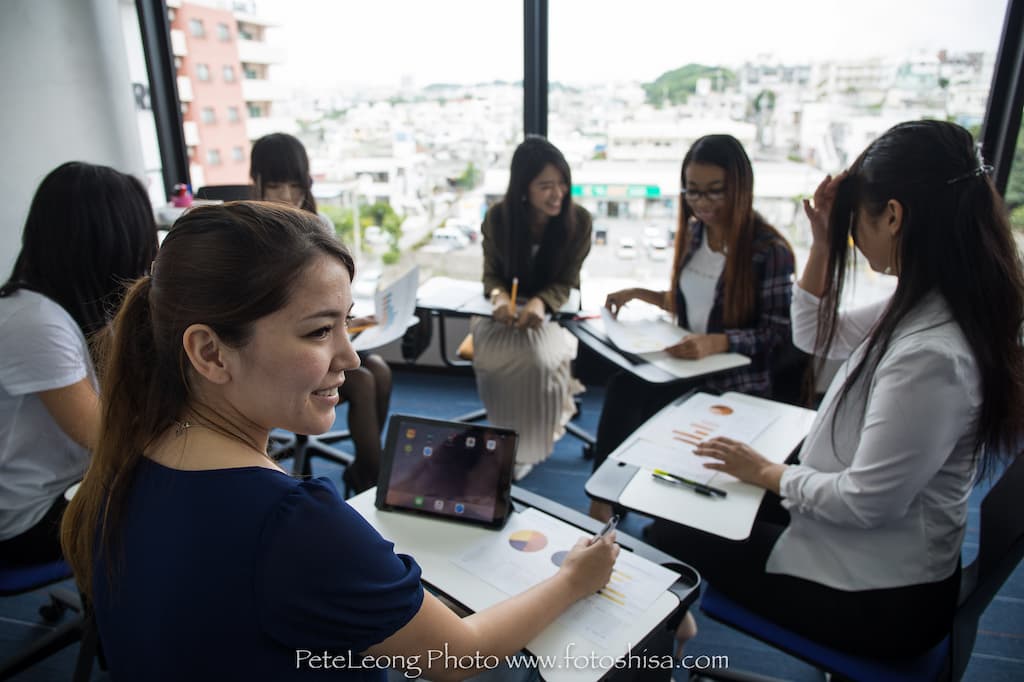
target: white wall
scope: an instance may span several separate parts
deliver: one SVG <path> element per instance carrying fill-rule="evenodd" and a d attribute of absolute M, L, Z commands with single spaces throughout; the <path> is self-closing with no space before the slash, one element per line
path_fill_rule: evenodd
<path fill-rule="evenodd" d="M 20 235 L 31 198 L 41 178 L 60 163 L 76 160 L 108 165 L 143 178 L 145 173 L 117 0 L 4 0 L 0 9 L 0 130 L 3 137 L 0 170 L 5 195 L 0 204 L 0 281 L 6 280 L 20 246 Z"/>

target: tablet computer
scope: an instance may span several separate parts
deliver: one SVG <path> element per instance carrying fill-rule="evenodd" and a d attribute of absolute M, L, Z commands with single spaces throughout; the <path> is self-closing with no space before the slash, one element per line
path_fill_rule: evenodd
<path fill-rule="evenodd" d="M 511 512 L 511 483 L 518 437 L 515 431 L 486 425 L 431 419 L 409 415 L 396 414 L 391 416 L 381 466 L 375 506 L 383 510 L 401 510 L 498 528 L 502 527 Z"/>

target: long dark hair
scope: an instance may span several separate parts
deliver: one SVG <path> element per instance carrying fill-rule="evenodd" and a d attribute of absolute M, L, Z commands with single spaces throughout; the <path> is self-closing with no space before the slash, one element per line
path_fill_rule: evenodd
<path fill-rule="evenodd" d="M 260 199 L 264 199 L 264 186 L 269 183 L 298 183 L 305 191 L 300 208 L 313 213 L 318 211 L 312 192 L 312 178 L 310 174 L 308 156 L 303 144 L 294 136 L 284 133 L 272 133 L 260 138 L 253 143 L 250 159 L 250 176 L 255 187 L 255 196 Z"/>
<path fill-rule="evenodd" d="M 98 444 L 81 487 L 65 513 L 61 531 L 62 547 L 83 592 L 91 591 L 95 548 L 110 556 L 121 521 L 123 505 L 139 461 L 153 440 L 169 428 L 194 402 L 191 367 L 181 341 L 189 324 L 207 323 L 227 345 L 242 347 L 250 340 L 253 322 L 286 306 L 296 281 L 318 254 L 338 259 L 353 277 L 355 268 L 350 253 L 331 235 L 324 232 L 315 214 L 268 202 L 237 202 L 191 209 L 179 219 L 165 239 L 154 264 L 153 273 L 137 280 L 127 293 L 104 345 L 105 358 L 101 379 L 102 420 Z"/>
<path fill-rule="evenodd" d="M 873 217 L 881 214 L 890 200 L 899 202 L 903 210 L 902 225 L 894 244 L 899 271 L 898 285 L 886 309 L 868 337 L 865 354 L 848 375 L 837 401 L 837 411 L 860 376 L 873 374 L 889 346 L 897 326 L 931 291 L 940 293 L 973 352 L 981 376 L 982 404 L 975 435 L 976 454 L 983 457 L 982 469 L 990 457 L 1015 454 L 1024 426 L 1024 351 L 1020 337 L 1024 320 L 1024 274 L 1002 201 L 986 173 L 969 132 L 957 125 L 939 121 L 913 121 L 896 125 L 870 144 L 849 169 L 848 177 L 840 184 L 829 220 L 829 257 L 825 293 L 820 304 L 817 353 L 825 358 L 836 337 L 840 303 L 850 260 L 849 239 L 857 240 L 856 215 L 861 206 Z"/>
<path fill-rule="evenodd" d="M 726 199 L 730 212 L 730 224 L 725 233 L 726 253 L 723 277 L 724 284 L 723 325 L 729 329 L 748 325 L 755 312 L 758 294 L 756 276 L 753 266 L 754 236 L 760 232 L 768 232 L 792 253 L 788 241 L 753 208 L 753 171 L 751 163 L 741 143 L 734 136 L 723 134 L 705 135 L 695 141 L 684 157 L 681 168 L 681 189 L 685 191 L 686 171 L 690 164 L 695 163 L 714 165 L 725 170 Z M 691 226 L 696 219 L 692 208 L 681 191 L 670 291 L 675 290 L 691 239 Z"/>
<path fill-rule="evenodd" d="M 134 177 L 108 167 L 79 162 L 68 162 L 54 169 L 41 182 L 32 200 L 22 235 L 22 247 L 8 280 L 0 289 L 0 297 L 5 297 L 20 289 L 32 290 L 48 297 L 66 309 L 88 338 L 105 327 L 117 306 L 123 287 L 147 270 L 157 251 L 157 232 L 151 204 L 142 183 Z"/>
<path fill-rule="evenodd" d="M 572 184 L 570 168 L 563 154 L 544 137 L 530 135 L 515 150 L 511 163 L 509 184 L 503 201 L 493 209 L 501 219 L 495 234 L 501 252 L 506 254 L 504 277 L 509 288 L 513 277 L 519 277 L 519 292 L 528 297 L 548 285 L 566 249 L 576 233 L 576 210 L 569 190 L 563 198 L 560 213 L 549 220 L 545 227 L 541 243 L 531 268 L 530 226 L 532 211 L 529 201 L 529 184 L 549 165 L 554 166 L 570 189 Z"/>

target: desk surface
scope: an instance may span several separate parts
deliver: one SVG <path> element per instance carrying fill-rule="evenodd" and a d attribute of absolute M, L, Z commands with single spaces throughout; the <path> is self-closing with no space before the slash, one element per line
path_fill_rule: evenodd
<path fill-rule="evenodd" d="M 616 453 L 627 450 L 637 438 L 638 430 L 619 446 L 586 483 L 585 490 L 591 497 L 734 540 L 743 540 L 749 536 L 756 513 L 764 494 L 764 489 L 732 479 L 725 482 L 714 476 L 708 483 L 726 491 L 728 495 L 725 499 L 698 495 L 688 488 L 667 486 L 654 480 L 649 471 L 616 459 Z M 773 410 L 779 417 L 750 445 L 771 461 L 782 462 L 792 453 L 808 433 L 815 414 L 812 410 L 736 393 L 727 393 L 728 398 Z M 674 405 L 664 408 L 669 411 Z"/>
<path fill-rule="evenodd" d="M 395 543 L 396 551 L 412 555 L 423 569 L 423 581 L 472 611 L 479 611 L 505 599 L 506 595 L 483 580 L 459 567 L 451 560 L 484 536 L 496 532 L 485 528 L 399 512 L 381 512 L 374 507 L 376 491 L 372 489 L 348 500 L 349 504 L 365 518 L 386 538 Z M 629 623 L 628 629 L 619 630 L 607 649 L 602 649 L 587 639 L 586 633 L 573 632 L 557 620 L 527 645 L 529 652 L 539 657 L 551 656 L 556 666 L 540 670 L 545 680 L 597 680 L 611 671 L 589 666 L 575 666 L 566 657 L 566 646 L 574 645 L 571 656 L 588 655 L 594 650 L 598 656 L 623 656 L 647 639 L 654 630 L 682 606 L 688 606 L 696 597 L 700 578 L 693 569 L 665 554 L 621 533 L 618 542 L 625 549 L 631 549 L 639 555 L 667 566 L 681 573 L 681 579 L 672 590 L 662 594 L 641 620 Z M 530 506 L 591 532 L 597 531 L 601 524 L 575 511 L 513 486 L 513 498 L 519 508 Z"/>

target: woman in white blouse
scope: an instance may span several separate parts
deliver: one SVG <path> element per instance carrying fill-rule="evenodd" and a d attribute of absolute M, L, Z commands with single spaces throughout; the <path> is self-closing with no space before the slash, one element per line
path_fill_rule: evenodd
<path fill-rule="evenodd" d="M 980 470 L 1000 458 L 1010 457 L 1024 428 L 1024 352 L 1020 340 L 1024 307 L 1024 277 L 1001 201 L 978 158 L 969 132 L 939 120 L 898 124 L 872 143 L 845 173 L 824 179 L 805 209 L 814 231 L 809 259 L 792 300 L 794 344 L 821 357 L 846 359 L 828 390 L 796 464 L 774 464 L 743 444 L 719 437 L 697 448 L 710 461 L 704 466 L 731 474 L 782 497 L 769 496 L 749 541 L 734 543 L 662 523 L 651 528 L 650 539 L 691 561 L 715 587 L 777 623 L 824 644 L 856 654 L 884 658 L 922 653 L 947 635 L 959 590 L 961 545 L 966 525 L 968 496 Z M 891 299 L 861 310 L 839 311 L 851 238 L 873 269 L 900 278 Z"/>

